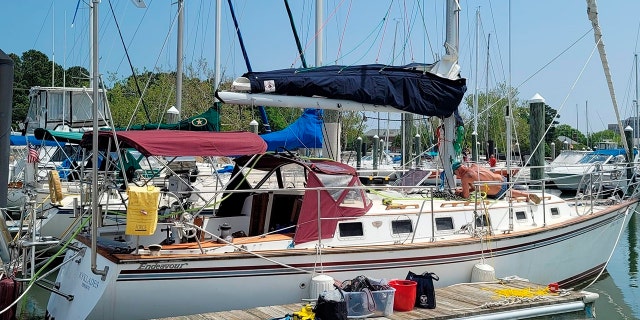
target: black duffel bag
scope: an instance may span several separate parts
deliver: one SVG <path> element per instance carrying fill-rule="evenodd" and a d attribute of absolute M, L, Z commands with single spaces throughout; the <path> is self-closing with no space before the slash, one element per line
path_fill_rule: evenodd
<path fill-rule="evenodd" d="M 436 308 L 436 303 L 435 290 L 433 280 L 439 281 L 439 277 L 434 273 L 426 272 L 420 275 L 414 273 L 409 271 L 407 275 L 406 280 L 414 281 L 417 283 L 416 292 L 416 296 L 415 307 L 422 308 L 432 309 Z"/>
<path fill-rule="evenodd" d="M 319 295 L 317 302 L 313 310 L 316 320 L 347 320 L 347 310 L 346 301 L 342 289 L 334 284 L 334 286 L 340 293 L 341 297 L 340 301 L 330 300 L 326 299 L 323 295 Z"/>

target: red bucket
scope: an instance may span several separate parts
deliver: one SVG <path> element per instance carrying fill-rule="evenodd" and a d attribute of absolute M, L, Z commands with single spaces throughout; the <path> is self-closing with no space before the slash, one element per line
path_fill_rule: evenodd
<path fill-rule="evenodd" d="M 396 289 L 394 299 L 394 311 L 409 311 L 413 310 L 416 298 L 416 294 L 417 282 L 408 280 L 391 280 L 388 285 Z"/>

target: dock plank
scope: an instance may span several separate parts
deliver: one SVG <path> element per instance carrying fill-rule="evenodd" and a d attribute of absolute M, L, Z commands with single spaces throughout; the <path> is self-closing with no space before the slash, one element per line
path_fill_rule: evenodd
<path fill-rule="evenodd" d="M 436 297 L 437 307 L 433 309 L 421 309 L 417 308 L 406 312 L 400 312 L 396 311 L 391 315 L 384 317 L 375 317 L 367 319 L 386 320 L 417 320 L 428 319 L 445 320 L 463 317 L 487 315 L 493 313 L 545 306 L 583 300 L 586 294 L 581 292 L 572 292 L 562 295 L 543 291 L 547 286 L 518 280 L 460 284 L 442 288 L 436 289 Z M 243 310 L 224 311 L 185 316 L 161 318 L 165 320 L 237 320 L 267 320 L 281 317 L 301 310 L 305 303 L 297 303 L 284 305 L 259 307 Z M 529 297 L 523 292 L 517 290 L 528 290 L 534 293 L 545 293 L 542 295 L 534 295 Z M 511 296 L 501 296 L 498 292 L 515 294 Z"/>

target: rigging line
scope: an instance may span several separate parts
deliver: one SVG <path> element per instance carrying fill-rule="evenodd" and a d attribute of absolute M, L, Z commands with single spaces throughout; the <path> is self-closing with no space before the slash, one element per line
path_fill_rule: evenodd
<path fill-rule="evenodd" d="M 526 83 L 543 70 L 558 59 L 558 58 L 564 54 L 570 49 L 575 46 L 578 42 L 588 35 L 588 33 L 592 31 L 594 29 L 590 28 L 592 29 L 587 30 L 582 36 L 575 41 L 568 47 L 557 55 L 527 78 L 520 83 L 515 89 L 519 88 Z"/>
<path fill-rule="evenodd" d="M 71 26 L 73 28 L 75 21 L 79 8 L 81 1 L 82 0 L 78 0 L 78 2 L 77 2 L 73 17 L 72 19 Z"/>
<path fill-rule="evenodd" d="M 142 23 L 142 22 L 146 17 L 149 10 L 153 1 L 152 1 L 147 4 L 147 8 L 144 12 L 142 18 L 139 22 L 136 28 L 131 37 L 131 39 L 128 44 L 130 47 L 132 44 L 134 39 L 141 27 Z M 125 57 L 122 57 L 116 68 L 117 73 L 119 69 L 123 62 Z"/>
<path fill-rule="evenodd" d="M 374 40 L 377 39 L 382 31 L 381 25 L 385 23 L 385 20 L 387 20 L 389 11 L 387 11 L 387 13 L 383 19 L 364 39 L 351 50 L 346 53 L 343 57 L 343 58 L 354 52 L 356 50 L 369 38 L 370 38 L 373 33 L 377 30 L 378 31 L 376 36 Z M 369 47 L 365 51 L 361 57 L 357 59 L 352 63 L 346 66 L 352 66 L 363 59 L 368 52 L 370 52 L 374 45 L 376 41 L 373 41 Z"/>
<path fill-rule="evenodd" d="M 556 114 L 542 136 L 543 138 L 547 135 L 551 128 L 555 124 L 553 124 L 559 117 L 560 113 L 565 106 L 566 102 L 584 73 L 587 67 L 588 63 L 592 58 L 596 51 L 598 47 L 598 42 L 593 48 L 588 58 L 578 76 L 573 83 L 569 92 L 565 97 L 562 102 L 556 113 Z M 539 141 L 531 151 L 532 155 L 545 141 L 544 138 Z M 525 166 L 529 165 L 530 157 L 524 165 Z M 520 176 L 516 176 L 514 182 L 519 180 Z M 533 142 L 530 141 L 531 146 Z"/>
<path fill-rule="evenodd" d="M 493 2 L 489 1 L 489 7 L 490 15 L 492 18 L 494 34 L 496 35 L 496 42 L 498 59 L 500 68 L 502 72 L 502 79 L 506 78 L 504 69 L 504 65 L 501 62 L 505 60 L 502 57 L 500 46 L 498 39 L 499 39 L 497 30 L 498 30 L 496 26 L 495 15 L 493 12 L 493 8 L 492 3 Z M 494 78 L 498 78 L 496 77 L 494 76 Z"/>
<path fill-rule="evenodd" d="M 432 57 L 434 61 L 437 59 L 433 47 L 432 42 L 429 36 L 429 32 L 427 32 L 428 29 L 425 22 L 425 18 L 423 10 L 419 10 L 421 17 L 422 24 L 424 29 L 428 45 L 431 52 Z M 423 2 L 424 5 L 427 2 Z M 420 1 L 417 2 L 420 3 Z"/>
<path fill-rule="evenodd" d="M 35 48 L 37 43 L 46 23 L 46 19 L 50 14 L 52 10 L 53 6 L 53 5 L 55 1 L 51 1 L 51 5 L 50 5 L 47 13 L 45 16 L 45 20 L 44 18 L 40 29 L 34 41 L 32 48 Z"/>
<path fill-rule="evenodd" d="M 415 61 L 415 56 L 413 52 L 413 48 L 410 34 L 411 35 L 413 31 L 414 27 L 413 27 L 415 24 L 417 19 L 417 15 L 415 12 L 420 10 L 413 10 L 414 12 L 413 14 L 411 19 L 406 19 L 407 23 L 405 32 L 406 32 L 404 45 L 403 46 L 401 51 L 399 52 L 403 53 L 406 52 L 407 45 L 409 48 L 409 52 L 411 57 L 411 61 Z M 403 59 L 403 64 L 407 62 Z M 406 13 L 406 8 L 405 11 Z"/>
<path fill-rule="evenodd" d="M 380 55 L 384 41 L 388 24 L 388 20 L 386 14 L 384 18 L 383 17 L 384 25 L 382 35 L 378 49 L 378 50 L 375 61 L 378 63 Z"/>
<path fill-rule="evenodd" d="M 306 52 L 312 42 L 317 38 L 319 33 L 325 29 L 326 25 L 336 13 L 339 8 L 341 7 L 345 0 L 341 0 L 340 2 L 333 10 L 327 18 L 316 32 L 312 38 L 307 43 L 303 51 Z M 298 58 L 297 56 L 296 58 L 292 64 L 293 66 L 297 62 Z M 321 67 L 319 66 L 314 66 L 317 67 Z"/>
<path fill-rule="evenodd" d="M 336 61 L 337 61 L 340 55 L 344 38 L 344 36 L 346 32 L 347 23 L 349 20 L 351 9 L 353 2 L 353 0 L 351 0 L 349 4 L 349 9 L 348 7 L 347 15 L 345 19 L 345 21 L 342 33 L 340 37 L 339 44 L 336 56 Z"/>
<path fill-rule="evenodd" d="M 247 70 L 248 72 L 252 72 L 252 68 L 245 46 L 242 36 L 242 33 L 240 32 L 239 25 L 232 2 L 232 0 L 228 0 L 227 2 L 229 6 L 230 12 L 235 28 L 236 33 L 241 49 Z M 258 106 L 258 107 L 265 131 L 268 133 L 272 131 L 264 106 Z"/>
<path fill-rule="evenodd" d="M 405 35 L 405 46 L 404 44 L 401 51 L 400 49 L 400 52 L 405 53 L 407 43 L 411 42 L 410 41 L 411 29 L 413 28 L 409 27 L 412 25 L 411 21 L 407 15 L 408 11 L 406 5 L 406 1 L 407 0 L 403 1 L 404 12 L 406 24 L 404 29 L 405 29 L 406 34 Z M 412 48 L 413 47 L 409 46 L 409 52 L 411 57 L 411 61 L 414 61 L 414 57 Z M 403 64 L 407 62 L 403 58 L 402 62 Z M 415 12 L 414 14 L 414 19 L 415 17 Z"/>
<path fill-rule="evenodd" d="M 176 14 L 173 19 L 169 29 L 162 45 L 161 50 L 157 57 L 152 70 L 155 70 L 162 55 L 162 52 L 166 46 L 170 37 L 171 32 L 176 23 L 178 15 Z M 142 92 L 142 96 L 146 92 L 150 85 L 152 78 L 155 77 L 152 71 L 146 72 L 148 78 L 144 88 Z M 136 114 L 139 107 L 141 103 L 141 99 L 139 99 L 135 107 L 131 117 L 126 127 L 127 130 L 132 124 L 134 119 L 134 115 Z"/>
<path fill-rule="evenodd" d="M 300 40 L 293 18 L 291 10 L 289 5 L 288 0 L 284 0 L 285 7 L 289 18 L 290 24 L 291 25 L 298 52 L 303 67 L 306 68 L 308 67 L 305 59 Z"/>
<path fill-rule="evenodd" d="M 200 2 L 200 6 L 199 10 L 197 10 L 195 27 L 195 32 L 193 32 L 194 36 L 192 42 L 193 42 L 191 58 L 192 60 L 190 64 L 193 66 L 193 57 L 195 57 L 196 48 L 198 41 L 197 39 L 200 32 L 200 25 L 197 21 L 201 21 L 202 17 L 203 9 L 203 2 Z M 192 33 L 188 32 L 185 32 L 186 35 L 190 35 Z M 190 17 L 186 17 L 187 21 L 189 21 Z M 187 11 L 183 9 L 186 15 Z M 201 51 L 200 57 L 202 57 L 202 53 Z M 188 23 L 187 26 L 188 28 Z M 187 39 L 190 40 L 192 39 Z"/>
<path fill-rule="evenodd" d="M 108 1 L 108 2 L 120 39 L 131 70 L 135 86 L 138 94 L 139 94 L 143 109 L 148 122 L 152 122 L 151 121 L 148 109 L 144 101 L 143 95 L 139 85 L 138 78 L 136 74 L 135 69 L 131 61 L 127 46 L 125 44 L 119 24 L 113 8 L 111 0 Z"/>

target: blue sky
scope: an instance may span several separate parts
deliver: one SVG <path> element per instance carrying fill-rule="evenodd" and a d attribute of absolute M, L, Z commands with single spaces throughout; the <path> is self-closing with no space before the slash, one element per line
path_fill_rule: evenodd
<path fill-rule="evenodd" d="M 485 89 L 487 34 L 491 33 L 489 87 L 503 81 L 519 89 L 518 99 L 526 100 L 536 93 L 542 94 L 548 104 L 560 111 L 560 121 L 586 132 L 587 117 L 590 132 L 602 130 L 616 120 L 599 56 L 594 49 L 594 39 L 586 13 L 586 0 L 494 1 L 470 0 L 461 2 L 460 41 L 460 61 L 463 76 L 468 79 L 468 93 L 474 93 L 476 77 L 480 91 Z M 323 64 L 346 64 L 432 62 L 444 53 L 444 1 L 324 0 L 324 37 Z M 112 5 L 134 66 L 139 70 L 158 68 L 171 71 L 176 65 L 175 0 L 146 0 L 148 9 L 138 9 L 128 0 L 103 0 L 100 4 L 100 71 L 126 77 L 130 72 L 111 11 Z M 20 54 L 28 49 L 38 49 L 68 68 L 75 65 L 89 66 L 88 13 L 85 2 L 81 3 L 72 27 L 77 2 L 73 0 L 23 0 L 4 2 L 0 22 L 5 34 L 0 42 L 3 52 Z M 232 0 L 253 70 L 260 71 L 301 66 L 283 2 L 279 0 Z M 635 84 L 634 53 L 638 52 L 638 40 L 640 1 L 599 1 L 599 17 L 620 112 L 623 119 L 634 115 Z M 185 65 L 194 64 L 204 58 L 212 69 L 214 62 L 215 0 L 185 0 Z M 220 62 L 225 78 L 234 78 L 241 75 L 246 69 L 231 20 L 227 1 L 222 1 L 222 45 Z M 291 0 L 290 4 L 309 66 L 315 64 L 314 0 Z M 475 13 L 479 8 L 481 17 L 479 73 L 475 73 Z"/>

